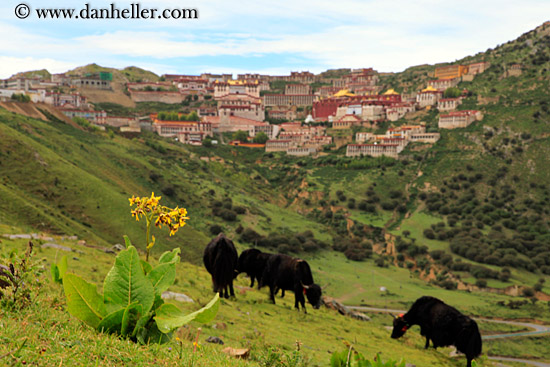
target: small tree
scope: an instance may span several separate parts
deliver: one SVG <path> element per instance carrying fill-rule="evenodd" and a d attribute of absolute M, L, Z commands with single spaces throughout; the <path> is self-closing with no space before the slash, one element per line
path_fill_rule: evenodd
<path fill-rule="evenodd" d="M 450 87 L 452 88 L 447 88 L 443 94 L 444 98 L 458 98 L 461 94 L 461 90 L 455 87 Z"/>
<path fill-rule="evenodd" d="M 238 131 L 234 133 L 232 137 L 233 139 L 238 141 L 245 142 L 248 140 L 248 133 L 244 131 L 240 130 L 238 130 Z"/>
<path fill-rule="evenodd" d="M 253 142 L 259 144 L 265 144 L 269 138 L 264 132 L 260 132 L 254 137 Z"/>

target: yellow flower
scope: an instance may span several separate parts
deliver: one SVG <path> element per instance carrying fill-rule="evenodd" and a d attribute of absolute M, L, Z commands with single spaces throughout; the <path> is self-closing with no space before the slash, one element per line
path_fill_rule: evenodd
<path fill-rule="evenodd" d="M 150 202 L 152 207 L 156 207 L 158 204 L 161 198 L 159 195 L 159 197 L 155 197 L 153 192 L 149 201 Z"/>

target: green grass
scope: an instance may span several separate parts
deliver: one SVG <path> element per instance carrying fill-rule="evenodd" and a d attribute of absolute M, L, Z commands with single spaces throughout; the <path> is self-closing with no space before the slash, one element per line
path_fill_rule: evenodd
<path fill-rule="evenodd" d="M 428 228 L 432 225 L 444 221 L 443 218 L 435 217 L 423 211 L 416 211 L 408 218 L 403 220 L 399 228 L 393 231 L 393 235 L 401 235 L 403 238 L 403 231 L 410 231 L 410 238 L 417 238 L 417 245 L 426 245 L 431 250 L 448 250 L 448 243 L 442 241 L 429 239 L 424 236 L 423 230 Z"/>
<path fill-rule="evenodd" d="M 477 322 L 481 335 L 489 335 L 509 333 L 513 333 L 526 331 L 530 331 L 531 329 L 516 325 L 510 325 L 477 320 Z"/>
<path fill-rule="evenodd" d="M 132 363 L 143 365 L 150 364 L 191 366 L 193 357 L 195 365 L 254 366 L 261 365 L 269 349 L 275 349 L 284 354 L 294 351 L 297 340 L 301 343 L 301 356 L 308 361 L 307 366 L 326 366 L 332 351 L 346 349 L 344 342 L 352 343 L 356 349 L 365 355 L 373 355 L 380 351 L 384 359 L 404 359 L 409 363 L 426 366 L 438 366 L 442 365 L 459 366 L 464 362 L 460 359 L 449 359 L 447 349 L 424 351 L 422 338 L 415 329 L 398 341 L 392 340 L 387 326 L 391 324 L 391 315 L 375 315 L 372 322 L 363 322 L 339 315 L 336 311 L 323 308 L 315 310 L 308 306 L 308 314 L 293 310 L 293 293 L 288 293 L 284 299 L 277 298 L 275 306 L 269 302 L 266 290 L 257 291 L 248 288 L 248 279 L 239 276 L 236 285 L 237 299 L 223 300 L 218 314 L 214 322 L 206 325 L 192 324 L 177 331 L 176 335 L 183 341 L 181 345 L 175 340 L 165 345 L 140 346 L 113 336 L 100 334 L 85 326 L 66 312 L 65 300 L 59 285 L 52 284 L 46 271 L 42 279 L 40 291 L 29 307 L 19 312 L 8 312 L 2 309 L 0 323 L 2 334 L 0 341 L 0 355 L 5 357 L 8 364 L 17 365 L 27 364 L 34 365 L 94 365 L 105 366 Z M 180 308 L 192 311 L 208 301 L 212 295 L 209 275 L 203 267 L 184 262 L 178 266 L 176 283 L 170 290 L 186 293 L 195 300 L 195 304 L 177 304 Z M 114 261 L 114 256 L 90 248 L 80 248 L 72 242 L 62 243 L 82 251 L 76 260 L 69 256 L 69 270 L 97 283 L 101 292 L 101 281 Z M 227 346 L 250 349 L 250 360 L 238 360 L 225 356 L 220 350 Z M 51 249 L 37 249 L 36 259 L 46 268 L 61 254 Z M 12 249 L 23 249 L 24 241 L 3 239 L 2 259 Z M 218 336 L 225 342 L 225 346 L 211 345 L 204 341 L 210 336 Z M 192 344 L 198 332 L 198 327 L 202 328 L 199 338 L 200 349 L 193 355 Z M 180 347 L 183 351 L 183 358 L 179 358 Z"/>
<path fill-rule="evenodd" d="M 495 355 L 526 359 L 535 359 L 542 362 L 550 362 L 550 358 L 548 354 L 548 346 L 550 342 L 550 338 L 547 336 L 537 336 L 535 337 L 516 338 L 508 339 L 500 339 L 488 340 L 484 342 L 484 348 L 487 355 Z"/>

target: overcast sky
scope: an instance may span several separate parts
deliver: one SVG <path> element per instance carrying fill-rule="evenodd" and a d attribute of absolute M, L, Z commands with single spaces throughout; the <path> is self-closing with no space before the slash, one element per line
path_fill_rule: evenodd
<path fill-rule="evenodd" d="M 17 72 L 44 68 L 57 73 L 90 63 L 119 68 L 137 66 L 158 73 L 199 74 L 203 72 L 224 72 L 228 73 L 253 72 L 286 75 L 291 71 L 309 70 L 316 73 L 332 68 L 353 67 L 372 67 L 379 71 L 401 71 L 410 66 L 451 61 L 486 50 L 513 39 L 550 19 L 550 0 L 499 1 L 381 0 L 371 1 L 347 0 L 279 0 L 275 1 L 249 0 L 168 0 L 139 2 L 141 8 L 196 8 L 200 14 L 198 19 L 99 20 L 93 19 L 52 20 L 37 19 L 36 8 L 75 8 L 78 13 L 88 2 L 91 8 L 110 7 L 111 1 L 89 0 L 64 1 L 24 0 L 32 11 L 27 19 L 18 19 L 14 10 L 21 0 L 2 0 L 0 7 L 0 78 L 6 78 Z M 121 10 L 138 1 L 115 1 L 115 6 Z"/>

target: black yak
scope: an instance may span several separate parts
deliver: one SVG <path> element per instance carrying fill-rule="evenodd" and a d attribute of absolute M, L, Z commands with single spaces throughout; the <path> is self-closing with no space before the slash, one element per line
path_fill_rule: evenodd
<path fill-rule="evenodd" d="M 204 251 L 203 260 L 205 267 L 212 277 L 214 292 L 219 292 L 220 297 L 230 298 L 228 295 L 235 296 L 233 285 L 233 280 L 237 274 L 236 270 L 238 261 L 238 255 L 235 247 L 232 241 L 226 237 L 223 233 L 221 233 L 207 245 Z"/>
<path fill-rule="evenodd" d="M 237 272 L 240 273 L 244 272 L 250 277 L 251 281 L 250 287 L 254 287 L 254 281 L 257 280 L 258 288 L 259 288 L 261 281 L 262 276 L 266 266 L 268 258 L 273 254 L 264 253 L 257 249 L 247 249 L 242 252 L 239 257 L 238 260 Z"/>
<path fill-rule="evenodd" d="M 471 367 L 471 361 L 481 353 L 482 349 L 482 342 L 478 327 L 476 322 L 440 300 L 429 296 L 423 296 L 415 301 L 410 310 L 405 314 L 394 319 L 391 337 L 396 339 L 400 337 L 413 325 L 419 325 L 421 335 L 426 337 L 426 341 L 425 348 L 428 348 L 431 339 L 434 348 L 445 346 L 454 345 L 458 350 L 466 355 L 467 361 L 467 367 Z"/>
<path fill-rule="evenodd" d="M 261 280 L 260 287 L 267 285 L 270 289 L 270 299 L 275 304 L 275 295 L 280 288 L 283 292 L 283 296 L 285 290 L 290 290 L 294 292 L 295 296 L 295 308 L 299 309 L 299 304 L 301 304 L 303 310 L 307 313 L 305 305 L 305 300 L 304 295 L 306 296 L 310 304 L 316 309 L 320 308 L 322 291 L 320 286 L 314 283 L 310 267 L 306 261 L 281 254 L 276 254 L 269 257 Z"/>

